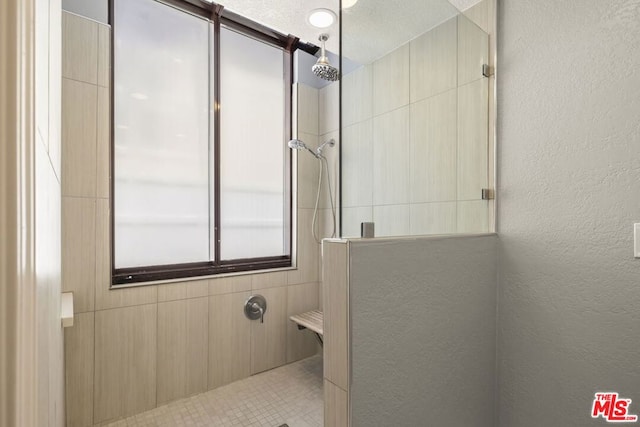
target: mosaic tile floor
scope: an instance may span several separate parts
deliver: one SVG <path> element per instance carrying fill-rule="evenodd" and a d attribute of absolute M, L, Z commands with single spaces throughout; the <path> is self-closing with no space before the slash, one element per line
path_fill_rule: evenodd
<path fill-rule="evenodd" d="M 179 400 L 146 412 L 109 424 L 108 427 L 140 427 L 144 426 L 165 427 L 191 426 L 224 427 L 279 427 L 286 423 L 290 427 L 323 427 L 323 417 L 322 358 L 318 355 L 307 359 L 269 371 L 251 377 L 208 392 Z"/>

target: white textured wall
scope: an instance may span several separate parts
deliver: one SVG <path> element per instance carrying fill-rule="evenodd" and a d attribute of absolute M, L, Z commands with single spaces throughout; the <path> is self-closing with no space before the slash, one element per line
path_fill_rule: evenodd
<path fill-rule="evenodd" d="M 494 427 L 496 292 L 496 236 L 480 235 L 391 240 L 351 241 L 350 276 L 351 350 L 352 372 L 351 397 L 353 426 L 439 426 Z"/>
<path fill-rule="evenodd" d="M 640 261 L 632 257 L 632 224 L 640 221 L 640 0 L 566 0 L 504 1 L 500 2 L 499 33 L 499 192 L 500 277 L 499 368 L 500 427 L 574 426 L 606 425 L 604 421 L 589 418 L 594 391 L 615 391 L 632 400 L 631 411 L 640 414 Z"/>

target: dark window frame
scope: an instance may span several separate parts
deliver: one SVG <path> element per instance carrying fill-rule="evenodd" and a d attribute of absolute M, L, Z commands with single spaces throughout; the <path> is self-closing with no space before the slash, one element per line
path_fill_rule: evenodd
<path fill-rule="evenodd" d="M 136 284 L 142 285 L 146 282 L 182 279 L 230 273 L 292 267 L 293 232 L 292 225 L 293 202 L 292 185 L 292 157 L 287 150 L 288 161 L 285 161 L 285 195 L 288 199 L 288 213 L 285 211 L 285 228 L 288 232 L 289 255 L 269 257 L 228 260 L 220 260 L 220 112 L 217 107 L 214 111 L 215 130 L 213 137 L 214 162 L 212 171 L 215 175 L 213 192 L 214 204 L 214 257 L 213 261 L 125 268 L 115 268 L 115 242 L 114 151 L 115 142 L 114 121 L 114 103 L 115 95 L 114 72 L 115 52 L 114 33 L 114 0 L 109 0 L 109 22 L 112 28 L 111 35 L 111 81 L 110 90 L 111 106 L 110 117 L 111 121 L 110 186 L 110 228 L 111 284 L 112 288 Z M 293 75 L 293 54 L 297 48 L 315 55 L 318 49 L 315 45 L 303 43 L 295 36 L 282 34 L 274 30 L 227 10 L 221 5 L 198 0 L 152 0 L 210 20 L 214 29 L 214 58 L 213 65 L 214 105 L 219 105 L 220 90 L 220 27 L 225 27 L 283 50 L 283 72 L 285 96 L 284 147 L 287 140 L 291 139 L 293 127 L 292 97 Z"/>

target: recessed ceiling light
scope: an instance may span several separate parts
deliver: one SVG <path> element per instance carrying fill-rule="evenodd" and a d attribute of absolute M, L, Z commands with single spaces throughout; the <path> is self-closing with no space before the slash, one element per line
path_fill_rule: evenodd
<path fill-rule="evenodd" d="M 358 0 L 342 0 L 342 7 L 343 9 L 347 9 L 352 7 L 356 4 Z"/>
<path fill-rule="evenodd" d="M 308 17 L 308 22 L 313 26 L 317 28 L 327 28 L 334 24 L 336 17 L 335 13 L 328 9 L 316 9 L 311 11 Z"/>

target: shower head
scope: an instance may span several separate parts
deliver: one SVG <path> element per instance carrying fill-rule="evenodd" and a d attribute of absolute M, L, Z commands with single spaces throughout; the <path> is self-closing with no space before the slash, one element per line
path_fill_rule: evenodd
<path fill-rule="evenodd" d="M 302 141 L 298 139 L 293 139 L 288 142 L 288 144 L 289 148 L 298 150 L 307 148 L 305 143 Z"/>
<path fill-rule="evenodd" d="M 288 142 L 288 144 L 289 148 L 297 150 L 306 150 L 316 157 L 316 158 L 320 158 L 320 155 L 312 150 L 308 148 L 304 142 L 298 139 L 293 139 Z"/>
<path fill-rule="evenodd" d="M 321 43 L 321 55 L 316 64 L 312 67 L 312 71 L 316 76 L 325 80 L 332 81 L 338 81 L 338 69 L 334 67 L 329 63 L 329 59 L 326 55 L 325 47 L 325 43 L 329 37 L 327 34 L 320 34 L 319 40 Z"/>
<path fill-rule="evenodd" d="M 335 140 L 331 139 L 325 142 L 318 147 L 314 151 L 307 147 L 305 143 L 298 139 L 293 139 L 288 142 L 288 147 L 292 149 L 299 150 L 306 150 L 319 159 L 323 159 L 323 151 L 326 145 L 333 147 L 335 146 Z"/>

